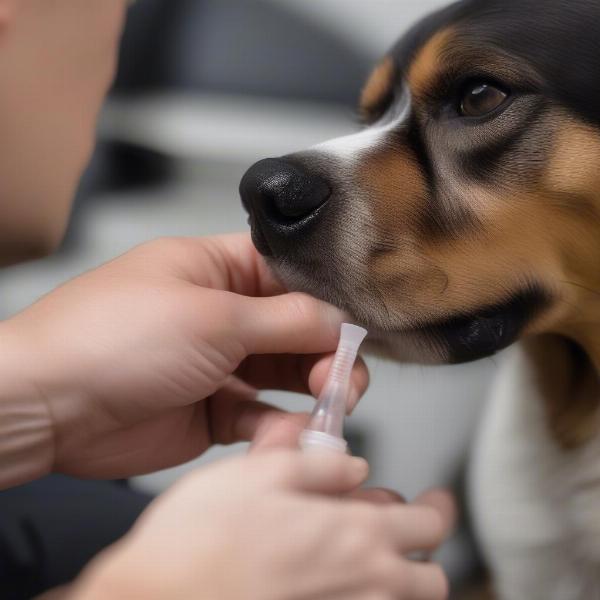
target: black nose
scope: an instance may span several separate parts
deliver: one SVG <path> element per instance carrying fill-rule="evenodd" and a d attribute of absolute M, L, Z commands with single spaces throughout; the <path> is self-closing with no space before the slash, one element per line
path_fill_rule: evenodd
<path fill-rule="evenodd" d="M 245 174 L 240 184 L 240 193 L 243 204 L 250 216 L 250 221 L 254 243 L 263 254 L 273 254 L 278 248 L 301 235 L 312 223 L 321 208 L 327 201 L 332 193 L 330 187 L 321 177 L 303 168 L 281 159 L 265 159 L 254 164 Z"/>

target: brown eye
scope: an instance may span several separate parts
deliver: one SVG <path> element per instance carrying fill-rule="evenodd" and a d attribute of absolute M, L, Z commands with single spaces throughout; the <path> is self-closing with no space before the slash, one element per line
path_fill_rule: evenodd
<path fill-rule="evenodd" d="M 468 86 L 463 95 L 460 105 L 460 114 L 469 117 L 479 117 L 484 116 L 498 108 L 504 103 L 508 96 L 506 92 L 493 85 L 485 83 L 478 83 Z"/>

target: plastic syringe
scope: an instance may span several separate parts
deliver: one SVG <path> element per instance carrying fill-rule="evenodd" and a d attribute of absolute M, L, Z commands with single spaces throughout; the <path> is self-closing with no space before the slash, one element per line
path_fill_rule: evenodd
<path fill-rule="evenodd" d="M 347 452 L 347 443 L 343 436 L 343 428 L 350 388 L 351 374 L 360 346 L 367 334 L 366 329 L 350 324 L 342 324 L 339 344 L 326 382 L 319 396 L 318 400 L 307 427 L 300 436 L 300 445 L 303 450 L 316 449 L 324 449 L 342 452 Z"/>

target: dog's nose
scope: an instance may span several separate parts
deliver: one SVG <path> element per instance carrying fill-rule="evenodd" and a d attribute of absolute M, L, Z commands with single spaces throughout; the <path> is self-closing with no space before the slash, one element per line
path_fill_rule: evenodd
<path fill-rule="evenodd" d="M 329 185 L 319 176 L 282 159 L 265 159 L 254 164 L 245 174 L 240 184 L 240 193 L 243 204 L 250 216 L 254 243 L 263 254 L 272 254 L 280 243 L 298 237 L 311 223 L 321 207 L 326 203 L 332 193 Z"/>

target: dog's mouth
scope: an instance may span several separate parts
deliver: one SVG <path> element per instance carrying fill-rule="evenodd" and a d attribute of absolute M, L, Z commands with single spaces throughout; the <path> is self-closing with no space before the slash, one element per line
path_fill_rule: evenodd
<path fill-rule="evenodd" d="M 473 311 L 444 319 L 425 323 L 412 328 L 408 331 L 429 338 L 447 354 L 447 361 L 455 363 L 471 361 L 490 356 L 514 343 L 522 333 L 526 325 L 542 310 L 549 300 L 548 296 L 539 286 L 531 286 L 514 293 L 505 301 Z"/>
<path fill-rule="evenodd" d="M 269 262 L 289 289 L 305 292 L 337 306 L 349 314 L 358 323 L 370 330 L 371 339 L 382 352 L 403 360 L 422 362 L 463 363 L 488 357 L 512 345 L 522 334 L 527 326 L 550 303 L 550 295 L 539 285 L 529 284 L 517 289 L 499 302 L 443 317 L 428 317 L 424 307 L 422 319 L 417 313 L 408 323 L 401 315 L 391 313 L 375 291 L 377 286 L 353 286 L 353 292 L 344 289 L 336 282 L 319 273 L 318 264 L 314 264 L 310 274 L 270 258 Z"/>
<path fill-rule="evenodd" d="M 512 292 L 503 291 L 498 300 L 460 311 L 444 308 L 444 297 L 438 298 L 436 309 L 426 300 L 422 306 L 410 303 L 410 280 L 398 283 L 409 292 L 405 301 L 401 300 L 402 290 L 393 293 L 380 287 L 367 269 L 356 269 L 335 251 L 329 242 L 309 240 L 297 245 L 288 244 L 287 252 L 273 252 L 259 219 L 249 217 L 254 244 L 286 287 L 291 290 L 304 292 L 336 306 L 349 314 L 355 322 L 366 327 L 371 333 L 370 339 L 386 354 L 402 360 L 421 362 L 461 363 L 488 357 L 510 346 L 522 335 L 528 325 L 552 300 L 546 290 L 535 282 L 516 284 Z"/>

